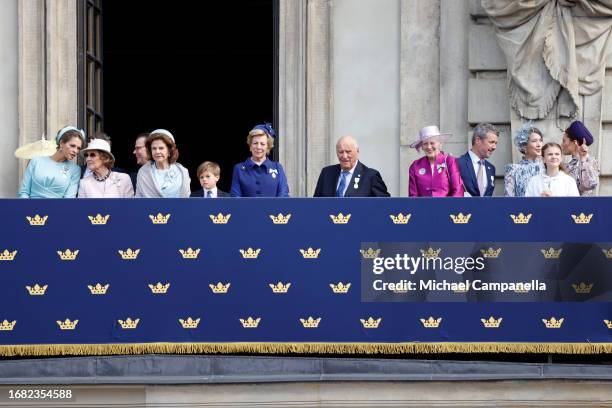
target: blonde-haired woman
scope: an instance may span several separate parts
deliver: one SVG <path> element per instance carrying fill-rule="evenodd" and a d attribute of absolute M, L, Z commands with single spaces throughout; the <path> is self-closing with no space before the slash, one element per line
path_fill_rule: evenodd
<path fill-rule="evenodd" d="M 247 137 L 247 144 L 252 155 L 245 162 L 236 164 L 233 170 L 231 192 L 231 197 L 289 197 L 289 190 L 287 181 L 282 164 L 269 160 L 267 157 L 274 145 L 275 132 L 270 123 L 266 123 L 255 126 L 249 133 Z"/>
<path fill-rule="evenodd" d="M 562 149 L 560 145 L 556 143 L 546 143 L 542 149 L 542 155 L 544 159 L 545 173 L 541 173 L 534 176 L 528 181 L 525 193 L 525 197 L 561 197 L 566 196 L 577 197 L 580 195 L 574 178 L 568 175 L 565 170 L 562 160 Z"/>

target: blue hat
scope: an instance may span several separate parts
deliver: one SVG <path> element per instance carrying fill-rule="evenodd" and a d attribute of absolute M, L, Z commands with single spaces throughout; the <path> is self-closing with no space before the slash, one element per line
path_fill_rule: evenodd
<path fill-rule="evenodd" d="M 581 121 L 573 121 L 570 125 L 565 131 L 572 140 L 577 140 L 581 144 L 583 139 L 588 147 L 594 142 L 594 138 L 588 129 L 584 125 Z"/>
<path fill-rule="evenodd" d="M 522 126 L 517 132 L 514 139 L 515 145 L 521 153 L 523 150 L 527 144 L 529 137 L 532 132 L 534 125 L 532 121 L 529 121 Z"/>
<path fill-rule="evenodd" d="M 256 130 L 260 130 L 267 134 L 269 136 L 273 138 L 276 138 L 276 133 L 274 129 L 273 128 L 271 123 L 262 123 L 264 124 L 259 124 L 254 127 L 251 131 Z"/>
<path fill-rule="evenodd" d="M 61 137 L 67 132 L 70 131 L 74 131 L 78 132 L 81 136 L 83 143 L 85 142 L 85 134 L 84 130 L 79 129 L 73 126 L 66 126 L 61 129 L 58 132 L 56 136 L 56 143 L 59 145 Z"/>

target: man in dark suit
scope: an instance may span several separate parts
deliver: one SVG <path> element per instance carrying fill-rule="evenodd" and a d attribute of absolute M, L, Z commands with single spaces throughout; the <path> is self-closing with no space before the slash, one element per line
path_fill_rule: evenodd
<path fill-rule="evenodd" d="M 471 150 L 457 159 L 466 194 L 470 196 L 493 196 L 495 181 L 495 167 L 487 160 L 495 150 L 498 142 L 499 132 L 497 128 L 491 124 L 485 123 L 480 123 L 475 128 L 473 132 Z"/>
<path fill-rule="evenodd" d="M 336 151 L 339 162 L 339 164 L 328 166 L 323 168 L 319 177 L 313 197 L 390 197 L 386 186 L 380 174 L 377 170 L 369 168 L 358 161 L 359 149 L 357 142 L 352 136 L 343 136 L 338 141 L 336 145 Z"/>

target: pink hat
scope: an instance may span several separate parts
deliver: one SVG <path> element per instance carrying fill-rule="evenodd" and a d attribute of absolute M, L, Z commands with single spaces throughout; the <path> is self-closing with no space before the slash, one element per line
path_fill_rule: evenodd
<path fill-rule="evenodd" d="M 442 141 L 446 140 L 453 135 L 450 133 L 441 133 L 437 126 L 426 126 L 420 130 L 416 141 L 411 144 L 410 143 L 410 147 L 415 148 L 417 151 L 420 150 L 422 143 L 426 140 L 433 137 L 438 137 Z"/>

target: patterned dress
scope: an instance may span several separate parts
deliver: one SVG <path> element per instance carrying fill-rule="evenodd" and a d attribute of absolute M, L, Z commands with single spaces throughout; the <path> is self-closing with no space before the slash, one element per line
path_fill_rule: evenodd
<path fill-rule="evenodd" d="M 530 178 L 545 171 L 544 165 L 540 158 L 533 161 L 523 159 L 517 164 L 507 164 L 505 167 L 505 175 L 504 179 L 505 187 L 505 196 L 523 197 L 525 194 L 526 187 Z"/>
<path fill-rule="evenodd" d="M 598 161 L 594 158 L 588 156 L 586 161 L 581 161 L 579 157 L 573 157 L 569 162 L 565 164 L 567 171 L 576 181 L 580 195 L 583 197 L 594 196 L 596 188 L 599 183 L 599 175 L 600 173 Z"/>

